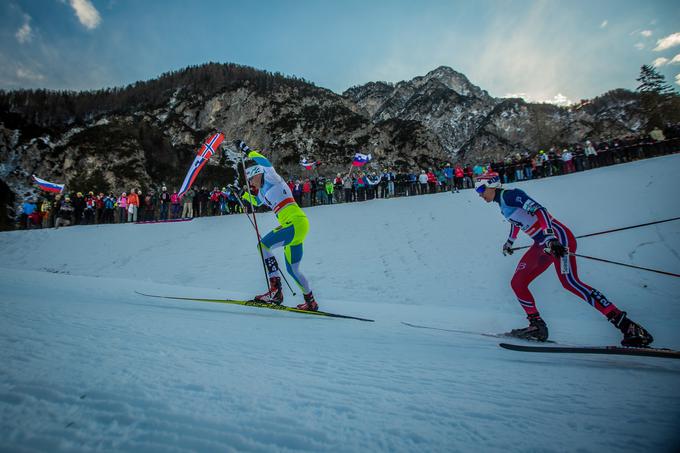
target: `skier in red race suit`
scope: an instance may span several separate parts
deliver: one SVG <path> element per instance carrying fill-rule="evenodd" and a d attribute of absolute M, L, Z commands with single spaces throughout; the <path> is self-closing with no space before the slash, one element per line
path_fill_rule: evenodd
<path fill-rule="evenodd" d="M 499 204 L 502 214 L 511 224 L 510 234 L 503 247 L 503 255 L 513 254 L 512 246 L 520 229 L 532 238 L 534 243 L 523 256 L 517 266 L 511 284 L 520 304 L 525 311 L 529 320 L 529 326 L 521 329 L 513 329 L 509 334 L 514 337 L 538 341 L 546 341 L 548 337 L 548 330 L 536 307 L 535 301 L 528 287 L 533 280 L 554 264 L 558 276 L 564 288 L 581 298 L 600 312 L 623 333 L 622 346 L 645 347 L 652 343 L 653 338 L 650 333 L 627 317 L 626 312 L 620 310 L 601 293 L 580 280 L 577 271 L 576 259 L 574 255 L 577 245 L 575 237 L 568 228 L 549 214 L 546 209 L 519 189 L 503 189 L 498 174 L 488 173 L 478 176 L 475 185 L 475 191 L 488 203 L 493 201 Z"/>

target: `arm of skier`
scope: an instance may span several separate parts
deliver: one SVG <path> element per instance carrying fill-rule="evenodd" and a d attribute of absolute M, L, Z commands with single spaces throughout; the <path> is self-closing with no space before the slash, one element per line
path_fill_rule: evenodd
<path fill-rule="evenodd" d="M 256 164 L 260 165 L 264 167 L 272 167 L 272 165 L 270 161 L 265 157 L 261 154 L 255 151 L 250 151 L 247 156 L 250 159 L 255 160 Z"/>
<path fill-rule="evenodd" d="M 503 194 L 505 203 L 509 206 L 523 209 L 531 215 L 536 217 L 543 232 L 546 237 L 544 243 L 551 239 L 555 239 L 554 231 L 551 222 L 550 217 L 546 209 L 542 205 L 531 198 L 524 191 L 517 189 L 506 191 Z"/>
<path fill-rule="evenodd" d="M 246 192 L 240 197 L 244 200 L 248 202 L 253 206 L 255 206 L 255 207 L 260 205 L 260 203 L 257 197 L 247 192 Z"/>
<path fill-rule="evenodd" d="M 248 157 L 246 158 L 254 160 L 256 164 L 261 165 L 265 167 L 272 167 L 271 162 L 265 157 L 261 154 L 256 151 L 249 148 L 244 141 L 238 139 L 233 141 L 234 146 Z"/>
<path fill-rule="evenodd" d="M 505 255 L 513 255 L 514 251 L 512 247 L 516 238 L 517 238 L 520 228 L 512 223 L 510 225 L 510 232 L 508 237 L 505 243 L 502 248 L 502 253 Z"/>

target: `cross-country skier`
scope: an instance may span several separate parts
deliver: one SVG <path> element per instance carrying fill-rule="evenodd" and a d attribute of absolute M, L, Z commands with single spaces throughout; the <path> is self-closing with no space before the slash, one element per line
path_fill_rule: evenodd
<path fill-rule="evenodd" d="M 536 307 L 534 299 L 528 288 L 529 284 L 553 264 L 563 287 L 592 305 L 623 333 L 622 345 L 626 346 L 645 347 L 652 343 L 653 338 L 650 333 L 627 317 L 626 312 L 620 310 L 601 293 L 580 280 L 577 271 L 576 259 L 574 255 L 577 245 L 575 237 L 567 227 L 550 215 L 546 209 L 520 189 L 503 189 L 497 173 L 482 174 L 476 179 L 475 190 L 488 203 L 493 201 L 499 204 L 502 214 L 511 224 L 509 236 L 502 249 L 504 255 L 513 253 L 512 246 L 520 229 L 532 238 L 534 243 L 523 256 L 518 264 L 511 282 L 511 286 L 517 297 L 529 320 L 529 327 L 511 330 L 510 335 L 521 338 L 543 341 L 548 339 L 548 330 Z"/>
<path fill-rule="evenodd" d="M 318 311 L 318 306 L 306 277 L 300 272 L 300 265 L 303 254 L 303 242 L 309 229 L 309 223 L 307 217 L 295 200 L 289 187 L 283 179 L 275 170 L 269 160 L 259 153 L 250 149 L 241 140 L 237 140 L 233 143 L 256 163 L 246 169 L 246 178 L 251 190 L 252 195 L 248 193 L 243 194 L 243 198 L 255 206 L 264 204 L 274 211 L 280 225 L 263 237 L 259 244 L 262 251 L 270 283 L 270 289 L 265 293 L 255 297 L 255 300 L 280 305 L 283 301 L 283 294 L 279 267 L 276 258 L 272 253 L 272 249 L 283 246 L 285 255 L 286 269 L 303 292 L 305 302 L 296 306 L 299 310 Z"/>

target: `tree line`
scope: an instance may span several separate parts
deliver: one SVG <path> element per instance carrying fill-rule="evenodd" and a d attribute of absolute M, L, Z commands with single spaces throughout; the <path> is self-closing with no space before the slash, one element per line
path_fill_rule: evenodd
<path fill-rule="evenodd" d="M 225 90 L 233 90 L 245 86 L 258 93 L 272 92 L 284 86 L 295 88 L 302 91 L 319 90 L 312 82 L 293 76 L 286 76 L 278 72 L 270 72 L 231 63 L 224 64 L 211 62 L 206 64 L 190 66 L 176 71 L 167 72 L 154 79 L 134 83 L 126 86 L 86 91 L 51 90 L 43 89 L 15 90 L 10 91 L 0 90 L 0 114 L 4 120 L 27 123 L 46 128 L 58 129 L 87 121 L 100 115 L 114 113 L 123 114 L 142 109 L 156 108 L 166 104 L 179 89 L 184 90 L 192 95 L 210 96 Z"/>

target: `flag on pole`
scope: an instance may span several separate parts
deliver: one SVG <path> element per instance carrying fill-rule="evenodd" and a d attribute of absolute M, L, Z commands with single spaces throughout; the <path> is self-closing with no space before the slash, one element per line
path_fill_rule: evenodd
<path fill-rule="evenodd" d="M 64 188 L 64 184 L 58 184 L 47 181 L 32 175 L 34 182 L 39 186 L 41 190 L 49 192 L 58 193 L 63 192 Z"/>
<path fill-rule="evenodd" d="M 191 166 L 190 167 L 178 194 L 180 198 L 187 192 L 194 182 L 197 176 L 207 162 L 219 147 L 225 138 L 222 133 L 216 133 L 205 142 L 197 154 Z"/>
<path fill-rule="evenodd" d="M 352 164 L 354 166 L 360 167 L 371 161 L 372 157 L 370 154 L 366 155 L 367 154 L 356 153 L 354 156 Z"/>

